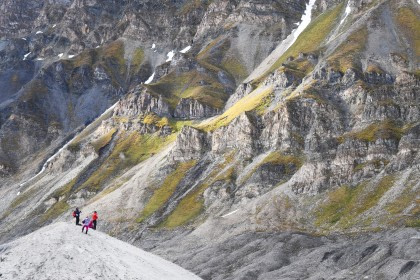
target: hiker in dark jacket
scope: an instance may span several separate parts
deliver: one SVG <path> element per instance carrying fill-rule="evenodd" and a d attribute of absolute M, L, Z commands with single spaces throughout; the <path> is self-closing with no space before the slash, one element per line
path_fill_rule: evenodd
<path fill-rule="evenodd" d="M 76 225 L 81 225 L 79 222 L 81 212 L 77 207 L 75 211 L 73 211 L 73 215 L 76 219 Z"/>

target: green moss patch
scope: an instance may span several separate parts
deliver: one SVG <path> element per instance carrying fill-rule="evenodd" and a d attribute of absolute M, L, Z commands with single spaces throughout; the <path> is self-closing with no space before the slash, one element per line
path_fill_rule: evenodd
<path fill-rule="evenodd" d="M 125 53 L 124 44 L 120 39 L 109 44 L 97 49 L 93 49 L 87 50 L 81 53 L 74 58 L 67 60 L 63 60 L 63 64 L 66 68 L 68 70 L 83 66 L 89 66 L 93 68 L 100 66 L 104 69 L 111 78 L 114 85 L 118 85 L 125 75 L 127 70 L 126 66 L 126 62 L 124 56 Z M 67 82 L 71 88 L 74 79 L 78 79 L 78 75 L 74 74 Z"/>
<path fill-rule="evenodd" d="M 228 109 L 221 115 L 215 118 L 210 122 L 200 126 L 203 129 L 207 131 L 212 131 L 222 126 L 226 126 L 233 120 L 239 116 L 242 113 L 253 110 L 263 103 L 266 97 L 270 95 L 273 91 L 272 87 L 260 87 L 255 90 L 241 99 Z"/>
<path fill-rule="evenodd" d="M 234 157 L 233 151 L 231 154 L 227 155 L 224 162 L 216 167 L 205 179 L 200 185 L 191 191 L 182 199 L 174 210 L 166 219 L 166 220 L 159 225 L 160 227 L 173 228 L 178 227 L 187 223 L 193 220 L 199 216 L 204 209 L 204 201 L 203 194 L 205 190 L 211 186 L 214 182 L 226 179 L 226 180 L 230 180 L 234 175 L 234 170 L 228 169 L 224 174 L 218 175 L 225 167 L 233 161 Z"/>
<path fill-rule="evenodd" d="M 137 48 L 134 53 L 132 58 L 131 65 L 131 72 L 135 74 L 136 73 L 140 70 L 141 66 L 144 61 L 145 56 L 144 52 L 142 48 Z"/>
<path fill-rule="evenodd" d="M 407 7 L 402 7 L 397 10 L 395 16 L 395 20 L 405 36 L 410 40 L 413 45 L 413 49 L 418 61 L 419 60 L 420 54 L 420 17 L 418 13 L 417 14 L 411 9 Z"/>
<path fill-rule="evenodd" d="M 259 163 L 242 179 L 241 184 L 247 181 L 256 171 L 265 166 L 283 166 L 285 171 L 285 175 L 288 176 L 292 175 L 303 165 L 304 161 L 303 156 L 290 155 L 286 155 L 278 151 L 274 151 L 268 155 Z"/>
<path fill-rule="evenodd" d="M 229 73 L 233 76 L 237 84 L 243 81 L 249 74 L 247 69 L 244 64 L 240 59 L 233 56 L 226 56 L 222 61 L 221 66 Z"/>
<path fill-rule="evenodd" d="M 88 180 L 81 185 L 77 190 L 86 189 L 90 191 L 97 192 L 101 190 L 107 182 L 128 168 L 133 166 L 145 160 L 151 156 L 159 152 L 164 147 L 176 138 L 172 136 L 162 137 L 155 135 L 142 135 L 136 132 L 129 135 L 121 135 L 109 157 L 104 162 L 92 175 Z"/>
<path fill-rule="evenodd" d="M 261 80 L 265 77 L 270 73 L 277 69 L 290 57 L 297 57 L 300 52 L 307 53 L 316 53 L 319 48 L 324 40 L 325 40 L 332 30 L 336 22 L 338 21 L 340 13 L 342 12 L 344 5 L 344 1 L 336 7 L 330 10 L 325 12 L 314 19 L 312 21 L 309 25 L 300 35 L 295 42 L 274 64 L 259 80 Z"/>
<path fill-rule="evenodd" d="M 142 211 L 139 217 L 136 221 L 139 223 L 145 220 L 156 211 L 165 205 L 175 191 L 177 187 L 186 174 L 191 168 L 195 166 L 196 161 L 188 161 L 190 162 L 180 163 L 175 170 L 175 171 L 168 175 L 160 187 L 154 191 L 152 196 Z"/>
<path fill-rule="evenodd" d="M 367 127 L 366 128 L 356 132 L 352 132 L 345 135 L 342 137 L 349 139 L 357 139 L 366 142 L 374 142 L 378 139 L 394 139 L 399 141 L 403 134 L 404 130 L 394 122 L 390 120 L 372 124 Z"/>
<path fill-rule="evenodd" d="M 116 128 L 113 128 L 107 133 L 92 143 L 92 145 L 97 153 L 100 152 L 98 151 L 107 145 L 108 145 L 111 140 L 113 136 L 116 132 L 117 131 Z"/>
<path fill-rule="evenodd" d="M 284 165 L 286 168 L 286 173 L 290 175 L 292 170 L 289 168 L 293 166 L 293 169 L 297 168 L 297 169 L 301 167 L 303 163 L 303 161 L 302 157 L 298 157 L 294 155 L 285 155 L 277 151 L 271 153 L 262 161 L 260 165 L 266 165 L 264 164 L 271 165 Z"/>
<path fill-rule="evenodd" d="M 413 187 L 413 184 L 407 185 L 404 189 L 395 200 L 390 203 L 385 207 L 388 212 L 393 215 L 399 215 L 411 205 L 416 203 L 416 196 L 417 194 Z M 419 205 L 419 201 L 417 201 L 417 205 Z"/>
<path fill-rule="evenodd" d="M 222 108 L 229 96 L 224 91 L 223 85 L 218 81 L 216 77 L 208 73 L 203 73 L 195 70 L 188 72 L 180 73 L 172 72 L 162 78 L 156 83 L 147 85 L 148 89 L 153 93 L 162 96 L 165 101 L 173 108 L 175 108 L 179 102 L 181 98 L 188 98 L 197 100 L 201 103 L 208 105 L 214 108 Z"/>
<path fill-rule="evenodd" d="M 394 185 L 395 179 L 393 175 L 387 175 L 380 180 L 377 184 L 373 186 L 367 182 L 362 183 L 355 187 L 343 186 L 330 192 L 326 202 L 322 204 L 316 212 L 316 224 L 317 226 L 329 228 L 334 225 L 344 229 L 348 228 L 356 224 L 361 219 L 358 219 L 360 215 L 375 206 L 386 192 Z"/>
<path fill-rule="evenodd" d="M 360 53 L 364 50 L 368 35 L 368 31 L 366 25 L 364 27 L 352 33 L 334 52 L 328 59 L 329 65 L 334 69 L 342 72 L 343 73 L 348 69 L 352 68 L 353 69 L 362 70 L 360 59 Z"/>
<path fill-rule="evenodd" d="M 30 199 L 37 191 L 37 189 L 36 188 L 32 188 L 22 193 L 14 199 L 9 207 L 9 209 L 14 209 L 20 205 L 24 202 Z"/>
<path fill-rule="evenodd" d="M 45 223 L 47 221 L 52 220 L 58 217 L 65 212 L 69 210 L 70 206 L 68 205 L 66 201 L 62 200 L 58 202 L 57 202 L 51 207 L 42 215 L 40 221 L 42 222 L 40 223 Z"/>

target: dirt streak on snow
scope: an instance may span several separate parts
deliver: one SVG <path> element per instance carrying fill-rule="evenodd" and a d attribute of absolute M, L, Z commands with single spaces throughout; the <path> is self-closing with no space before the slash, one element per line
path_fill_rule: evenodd
<path fill-rule="evenodd" d="M 108 279 L 117 280 L 122 279 L 129 280 L 133 279 L 142 280 L 197 280 L 202 279 L 192 273 L 176 265 L 157 256 L 109 236 L 101 232 L 90 230 L 87 235 L 81 232 L 81 228 L 72 224 L 61 222 L 45 227 L 10 243 L 0 245 L 0 255 L 2 259 L 0 270 L 1 279 L 12 280 L 35 279 L 39 280 L 52 279 Z"/>

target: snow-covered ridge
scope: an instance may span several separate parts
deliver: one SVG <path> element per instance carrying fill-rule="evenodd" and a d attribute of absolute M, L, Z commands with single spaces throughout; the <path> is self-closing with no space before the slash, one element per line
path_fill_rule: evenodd
<path fill-rule="evenodd" d="M 35 279 L 39 280 L 54 279 L 64 279 L 71 280 L 76 279 L 149 280 L 201 280 L 198 276 L 166 260 L 98 231 L 89 230 L 88 234 L 81 233 L 81 227 L 67 223 L 61 222 L 50 225 L 12 242 L 0 246 L 1 263 L 0 268 L 0 278 L 7 280 L 18 280 Z"/>

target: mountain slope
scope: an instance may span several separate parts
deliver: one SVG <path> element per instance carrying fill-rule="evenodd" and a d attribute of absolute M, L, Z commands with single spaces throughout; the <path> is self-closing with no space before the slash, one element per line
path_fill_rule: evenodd
<path fill-rule="evenodd" d="M 81 232 L 81 228 L 67 223 L 55 223 L 12 242 L 0 246 L 1 265 L 0 274 L 1 279 L 79 279 L 83 278 L 92 279 L 142 279 L 146 280 L 159 279 L 201 279 L 193 274 L 163 259 L 97 231 L 90 230 L 87 235 Z"/>
<path fill-rule="evenodd" d="M 317 1 L 313 2 L 221 1 L 182 1 L 176 4 L 163 1 L 156 4 L 162 14 L 179 11 L 183 20 L 165 26 L 164 34 L 174 34 L 198 15 L 203 18 L 171 44 L 165 39 L 125 33 L 118 33 L 97 49 L 88 45 L 74 58 L 45 61 L 47 78 L 64 64 L 75 79 L 64 80 L 69 96 L 76 95 L 93 107 L 103 102 L 93 102 L 90 87 L 100 84 L 111 90 L 121 86 L 120 99 L 111 109 L 87 126 L 81 125 L 78 130 L 67 129 L 76 136 L 47 162 L 39 176 L 27 181 L 42 166 L 10 150 L 9 130 L 22 122 L 5 106 L 4 149 L 26 163 L 21 172 L 3 167 L 0 243 L 15 238 L 13 228 L 24 234 L 55 221 L 68 219 L 71 208 L 82 207 L 84 211 L 100 211 L 101 229 L 129 242 L 159 253 L 205 278 L 220 277 L 235 279 L 236 271 L 253 279 L 269 271 L 270 267 L 252 272 L 252 257 L 241 263 L 212 262 L 212 256 L 202 248 L 209 248 L 217 254 L 247 255 L 248 251 L 228 244 L 244 239 L 266 246 L 250 248 L 250 254 L 269 254 L 275 243 L 275 237 L 264 243 L 265 233 L 276 235 L 291 231 L 314 237 L 308 246 L 323 246 L 315 236 L 356 235 L 369 240 L 369 232 L 377 232 L 378 239 L 402 228 L 418 228 L 420 223 L 419 135 L 420 131 L 418 36 L 420 5 L 415 1 Z M 89 8 L 76 1 L 76 8 L 87 14 L 99 9 L 95 0 Z M 38 162 L 52 154 L 36 141 L 31 141 L 39 149 Z M 141 29 L 145 21 L 128 17 L 133 25 Z M 110 103 L 116 97 L 100 89 Z M 191 256 L 201 254 L 200 262 L 190 261 Z M 395 271 L 402 269 L 399 262 L 391 265 Z M 284 246 L 296 246 L 287 237 Z M 293 268 L 293 258 L 283 262 Z M 191 49 L 185 52 L 178 51 L 191 44 Z M 349 241 L 346 248 L 351 252 L 354 247 Z M 65 137 L 62 130 L 54 141 Z M 416 259 L 411 251 L 406 260 Z M 380 278 L 381 271 L 377 268 L 374 275 Z"/>

